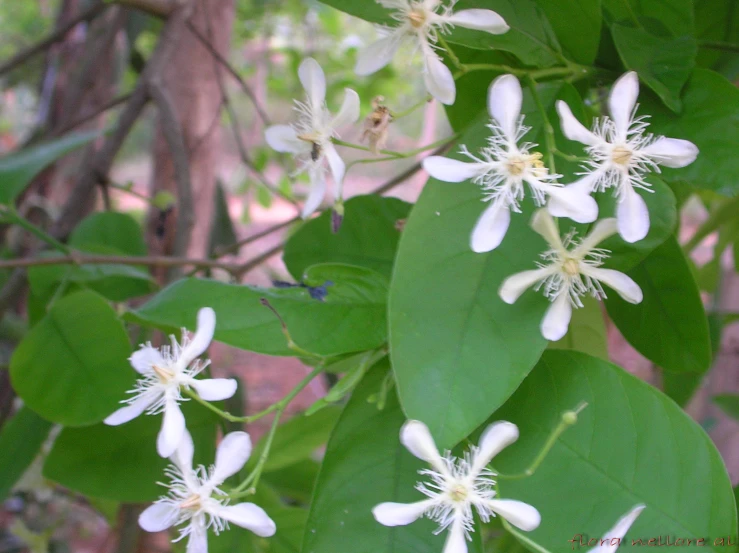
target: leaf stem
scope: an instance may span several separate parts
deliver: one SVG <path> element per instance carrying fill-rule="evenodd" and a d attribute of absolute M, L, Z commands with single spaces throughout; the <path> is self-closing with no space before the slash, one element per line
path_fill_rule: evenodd
<path fill-rule="evenodd" d="M 19 226 L 50 246 L 55 249 L 63 253 L 72 256 L 73 250 L 23 217 L 18 212 L 13 206 L 6 206 L 0 215 L 5 217 L 10 224 L 14 224 Z"/>
<path fill-rule="evenodd" d="M 728 52 L 739 53 L 739 44 L 719 41 L 699 41 L 699 47 L 709 49 L 719 50 Z"/>
<path fill-rule="evenodd" d="M 716 230 L 728 221 L 736 217 L 739 212 L 739 196 L 723 202 L 698 229 L 692 237 L 683 246 L 683 250 L 686 254 L 690 254 L 700 243 L 704 238 Z"/>
<path fill-rule="evenodd" d="M 549 170 L 552 175 L 556 174 L 556 169 L 554 157 L 554 153 L 556 149 L 556 145 L 554 131 L 537 89 L 537 84 L 534 78 L 529 74 L 526 78 L 533 98 L 539 112 L 543 120 L 546 149 L 547 162 Z"/>
<path fill-rule="evenodd" d="M 426 95 L 422 100 L 413 105 L 409 108 L 405 110 L 398 112 L 391 111 L 391 113 L 393 120 L 396 120 L 406 116 L 415 111 L 415 110 L 431 101 L 434 98 L 430 95 Z"/>
<path fill-rule="evenodd" d="M 375 158 L 363 158 L 351 161 L 348 165 L 346 170 L 348 171 L 353 165 L 397 160 L 398 159 L 404 159 L 415 156 L 429 150 L 438 148 L 449 144 L 455 141 L 460 137 L 459 132 L 449 137 L 444 138 L 432 143 L 401 154 L 396 152 L 398 155 Z M 364 147 L 359 147 L 359 149 L 364 149 Z"/>
<path fill-rule="evenodd" d="M 457 56 L 448 44 L 441 34 L 438 34 L 438 40 L 440 45 L 444 49 L 454 65 L 456 67 L 461 70 L 463 66 Z"/>

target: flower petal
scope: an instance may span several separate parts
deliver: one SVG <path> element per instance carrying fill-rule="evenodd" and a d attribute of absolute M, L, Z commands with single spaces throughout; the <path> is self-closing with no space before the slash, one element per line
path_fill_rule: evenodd
<path fill-rule="evenodd" d="M 345 174 L 345 164 L 339 155 L 333 144 L 329 143 L 324 146 L 324 153 L 328 162 L 333 177 L 335 190 L 335 195 L 337 199 L 341 199 L 343 188 L 343 181 Z"/>
<path fill-rule="evenodd" d="M 567 332 L 572 313 L 572 306 L 570 301 L 569 294 L 563 291 L 552 303 L 548 309 L 541 324 L 541 331 L 544 338 L 551 341 L 556 341 L 561 339 Z"/>
<path fill-rule="evenodd" d="M 236 431 L 226 435 L 218 446 L 216 454 L 215 467 L 212 475 L 209 481 L 210 484 L 217 486 L 224 482 L 227 478 L 238 472 L 246 463 L 252 451 L 252 445 L 250 437 L 246 432 Z"/>
<path fill-rule="evenodd" d="M 165 405 L 162 426 L 157 438 L 157 450 L 160 456 L 166 458 L 170 457 L 176 450 L 179 446 L 185 433 L 185 419 L 176 401 L 169 399 Z"/>
<path fill-rule="evenodd" d="M 650 145 L 640 151 L 639 153 L 650 157 L 656 162 L 667 167 L 678 168 L 684 167 L 692 163 L 697 158 L 699 151 L 696 145 L 691 142 L 686 140 L 661 137 Z"/>
<path fill-rule="evenodd" d="M 456 97 L 456 85 L 451 71 L 430 47 L 427 46 L 422 49 L 424 58 L 425 69 L 424 74 L 424 81 L 427 89 L 430 94 L 443 104 L 448 105 L 453 105 Z"/>
<path fill-rule="evenodd" d="M 616 81 L 611 90 L 609 97 L 609 110 L 612 118 L 615 124 L 617 137 L 618 141 L 626 140 L 627 133 L 633 112 L 639 93 L 639 80 L 636 72 L 632 71 L 623 75 Z"/>
<path fill-rule="evenodd" d="M 168 529 L 176 523 L 179 513 L 179 509 L 171 503 L 167 502 L 159 502 L 151 505 L 140 514 L 138 519 L 139 525 L 142 529 L 148 532 L 159 532 Z"/>
<path fill-rule="evenodd" d="M 202 515 L 194 517 L 190 524 L 191 528 L 186 549 L 186 553 L 208 553 L 207 544 L 207 528 Z"/>
<path fill-rule="evenodd" d="M 622 186 L 622 195 L 617 205 L 616 213 L 619 233 L 626 242 L 633 243 L 643 239 L 649 231 L 650 223 L 648 208 L 643 198 L 630 186 Z"/>
<path fill-rule="evenodd" d="M 405 35 L 401 26 L 399 29 L 369 45 L 359 53 L 355 67 L 355 72 L 357 75 L 364 76 L 374 73 L 390 63 L 404 41 Z"/>
<path fill-rule="evenodd" d="M 564 134 L 568 139 L 592 146 L 603 141 L 584 126 L 574 115 L 566 102 L 560 100 L 556 102 L 556 106 L 560 119 L 561 127 Z"/>
<path fill-rule="evenodd" d="M 577 247 L 572 250 L 572 256 L 581 258 L 598 246 L 601 242 L 614 235 L 619 231 L 616 218 L 607 218 L 599 221 L 594 225 L 588 234 Z"/>
<path fill-rule="evenodd" d="M 541 516 L 537 509 L 532 506 L 520 501 L 505 499 L 490 499 L 487 503 L 491 509 L 510 523 L 520 529 L 526 531 L 533 531 L 538 527 L 541 521 Z"/>
<path fill-rule="evenodd" d="M 197 316 L 197 329 L 191 340 L 182 350 L 178 362 L 179 367 L 183 369 L 190 365 L 196 358 L 206 351 L 213 338 L 216 324 L 216 315 L 214 310 L 209 307 L 204 307 L 199 310 Z"/>
<path fill-rule="evenodd" d="M 338 129 L 356 123 L 360 115 L 360 99 L 358 94 L 353 90 L 345 87 L 345 93 L 342 105 L 339 111 L 333 119 L 331 126 L 334 129 Z"/>
<path fill-rule="evenodd" d="M 481 436 L 479 443 L 479 449 L 474 459 L 474 463 L 471 469 L 471 474 L 478 475 L 500 451 L 517 440 L 519 436 L 519 431 L 515 424 L 505 421 L 498 421 L 488 426 Z"/>
<path fill-rule="evenodd" d="M 559 229 L 557 223 L 546 209 L 539 209 L 534 213 L 530 224 L 532 229 L 545 239 L 546 242 L 553 248 L 557 250 L 565 250 L 560 237 Z"/>
<path fill-rule="evenodd" d="M 468 549 L 464 530 L 463 519 L 461 516 L 456 516 L 452 524 L 443 549 L 443 553 L 467 553 Z"/>
<path fill-rule="evenodd" d="M 199 396 L 206 401 L 217 401 L 226 399 L 231 397 L 235 394 L 237 387 L 237 381 L 234 379 L 216 378 L 218 379 L 192 379 L 188 385 L 195 389 Z"/>
<path fill-rule="evenodd" d="M 138 398 L 132 403 L 117 410 L 103 420 L 106 425 L 115 426 L 126 423 L 140 415 L 150 406 L 156 401 L 160 394 L 158 393 L 149 393 Z"/>
<path fill-rule="evenodd" d="M 305 90 L 309 103 L 314 109 L 322 107 L 325 101 L 326 95 L 326 84 L 325 75 L 321 67 L 315 59 L 309 57 L 303 60 L 298 69 L 298 76 Z"/>
<path fill-rule="evenodd" d="M 594 198 L 588 193 L 584 193 L 581 189 L 568 187 L 552 187 L 547 191 L 550 199 L 546 207 L 551 215 L 558 217 L 566 217 L 578 223 L 591 223 L 597 219 L 599 210 L 598 205 Z"/>
<path fill-rule="evenodd" d="M 235 505 L 219 507 L 217 511 L 218 516 L 236 525 L 249 530 L 261 537 L 270 537 L 274 535 L 276 531 L 276 524 L 267 514 L 262 508 L 252 503 L 240 503 Z"/>
<path fill-rule="evenodd" d="M 402 427 L 400 433 L 400 441 L 414 456 L 429 463 L 437 470 L 443 473 L 447 472 L 445 464 L 443 462 L 433 438 L 427 426 L 422 422 L 415 420 L 409 420 Z"/>
<path fill-rule="evenodd" d="M 626 534 L 634 522 L 645 508 L 645 505 L 637 505 L 619 520 L 614 527 L 607 531 L 602 539 L 602 544 L 590 550 L 588 553 L 613 553 L 618 547 L 620 542 Z M 614 539 L 619 541 L 612 544 Z"/>
<path fill-rule="evenodd" d="M 538 282 L 544 279 L 557 268 L 552 267 L 548 267 L 539 269 L 526 271 L 512 275 L 504 280 L 499 290 L 499 295 L 503 301 L 509 304 L 513 304 L 526 290 Z"/>
<path fill-rule="evenodd" d="M 310 189 L 308 196 L 304 204 L 301 216 L 305 219 L 309 217 L 321 204 L 325 196 L 326 190 L 326 181 L 324 169 L 318 165 L 314 164 L 309 167 Z"/>
<path fill-rule="evenodd" d="M 475 226 L 471 235 L 471 247 L 474 252 L 478 253 L 482 253 L 491 251 L 498 247 L 504 238 L 510 223 L 510 212 L 508 206 L 502 201 L 496 201 L 485 210 L 479 218 Z"/>
<path fill-rule="evenodd" d="M 502 34 L 508 31 L 510 27 L 500 15 L 492 10 L 480 9 L 466 9 L 452 14 L 444 19 L 444 21 L 453 25 L 475 30 L 485 31 L 494 34 Z"/>
<path fill-rule="evenodd" d="M 430 499 L 422 501 L 408 504 L 389 502 L 379 504 L 372 509 L 373 516 L 380 524 L 390 527 L 407 525 L 413 522 L 419 518 L 429 509 L 433 506 L 434 501 Z"/>
<path fill-rule="evenodd" d="M 164 366 L 166 363 L 159 350 L 147 344 L 143 346 L 132 354 L 129 359 L 132 366 L 138 373 L 144 375 L 152 372 L 152 365 Z"/>
<path fill-rule="evenodd" d="M 265 131 L 265 140 L 271 148 L 278 152 L 296 154 L 305 153 L 311 149 L 311 145 L 307 142 L 298 138 L 296 130 L 292 126 L 286 125 L 275 125 L 268 127 Z"/>
<path fill-rule="evenodd" d="M 626 301 L 633 304 L 641 303 L 643 299 L 643 294 L 641 289 L 638 284 L 625 274 L 615 270 L 591 267 L 585 266 L 583 272 L 589 276 L 607 285 L 614 290 Z"/>
<path fill-rule="evenodd" d="M 521 111 L 522 101 L 522 92 L 520 84 L 518 80 L 514 75 L 507 74 L 498 77 L 490 84 L 488 95 L 488 108 L 490 116 L 499 124 L 509 141 L 516 142 L 516 130 Z"/>
<path fill-rule="evenodd" d="M 429 156 L 423 160 L 423 168 L 434 178 L 446 182 L 458 183 L 474 178 L 486 172 L 485 165 L 481 163 L 470 163 L 440 156 Z"/>
<path fill-rule="evenodd" d="M 170 458 L 173 463 L 178 467 L 183 474 L 187 477 L 193 473 L 193 466 L 194 446 L 192 438 L 189 432 L 185 430 L 179 445 L 176 450 Z"/>

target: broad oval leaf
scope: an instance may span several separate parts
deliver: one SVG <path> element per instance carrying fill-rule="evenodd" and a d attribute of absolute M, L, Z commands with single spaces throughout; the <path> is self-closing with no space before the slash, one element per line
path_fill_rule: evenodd
<path fill-rule="evenodd" d="M 737 536 L 737 517 L 732 488 L 726 469 L 716 448 L 700 426 L 658 390 L 616 366 L 581 353 L 560 351 L 546 351 L 538 365 L 507 404 L 495 414 L 494 420 L 508 420 L 520 426 L 520 438 L 515 447 L 506 449 L 493 463 L 497 471 L 510 474 L 524 470 L 539 452 L 548 435 L 558 425 L 562 413 L 585 401 L 589 405 L 579 414 L 577 423 L 562 434 L 533 476 L 518 480 L 499 479 L 501 495 L 525 501 L 537 507 L 542 516 L 542 524 L 533 532 L 519 537 L 553 553 L 572 552 L 574 536 L 601 537 L 628 510 L 641 503 L 647 506 L 629 532 L 631 539 L 647 539 L 669 536 L 672 542 L 677 538 L 705 538 L 707 547 L 718 537 Z M 726 551 L 725 547 L 716 546 L 713 551 Z M 693 550 L 694 546 L 670 550 Z"/>
<path fill-rule="evenodd" d="M 369 269 L 338 264 L 325 264 L 312 267 L 306 273 L 306 283 L 311 286 L 324 286 L 326 293 L 323 301 L 311 297 L 309 290 L 303 288 L 271 289 L 229 284 L 207 279 L 183 279 L 164 289 L 132 315 L 141 322 L 167 329 L 194 328 L 197 312 L 201 307 L 210 306 L 217 312 L 215 339 L 239 348 L 271 355 L 290 356 L 297 354 L 287 346 L 279 321 L 273 313 L 262 305 L 260 299 L 266 298 L 285 321 L 295 343 L 302 348 L 319 355 L 334 355 L 377 348 L 386 342 L 386 306 L 387 284 L 385 278 Z"/>
<path fill-rule="evenodd" d="M 579 351 L 605 360 L 609 360 L 607 337 L 603 310 L 601 304 L 592 297 L 582 297 L 583 307 L 573 310 L 572 317 L 567 333 L 560 341 L 550 343 L 549 349 L 562 349 Z"/>
<path fill-rule="evenodd" d="M 107 302 L 94 292 L 82 291 L 60 299 L 54 304 L 44 318 L 35 325 L 19 345 L 11 358 L 10 371 L 13 387 L 28 406 L 47 420 L 70 426 L 81 426 L 93 424 L 102 420 L 119 406 L 119 402 L 132 387 L 136 374 L 127 360 L 131 353 L 131 347 L 123 325 Z"/>
<path fill-rule="evenodd" d="M 22 476 L 37 456 L 52 427 L 52 423 L 40 417 L 27 406 L 23 406 L 12 418 L 4 424 L 0 433 L 0 502 L 6 498 L 15 484 Z"/>
<path fill-rule="evenodd" d="M 571 59 L 582 64 L 591 64 L 595 59 L 600 41 L 602 18 L 600 0 L 536 0 L 537 4 L 547 17 L 553 28 L 560 43 Z"/>

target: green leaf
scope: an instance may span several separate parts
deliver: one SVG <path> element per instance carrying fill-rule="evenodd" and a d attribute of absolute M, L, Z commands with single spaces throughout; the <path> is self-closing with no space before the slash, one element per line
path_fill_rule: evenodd
<path fill-rule="evenodd" d="M 720 456 L 712 442 L 698 424 L 655 388 L 613 365 L 581 353 L 547 350 L 536 368 L 510 400 L 491 420 L 509 420 L 519 426 L 521 439 L 493 460 L 494 468 L 504 474 L 523 471 L 538 453 L 550 432 L 558 425 L 562 413 L 584 401 L 589 404 L 578 416 L 578 422 L 562 434 L 533 476 L 518 480 L 499 479 L 501 496 L 527 502 L 540 510 L 542 522 L 539 528 L 525 536 L 552 553 L 571 552 L 573 535 L 600 537 L 633 506 L 642 503 L 647 506 L 628 533 L 633 538 L 665 537 L 678 538 L 706 538 L 709 548 L 716 537 L 737 535 L 737 516 L 731 484 Z M 714 551 L 725 551 L 726 547 L 713 547 Z M 681 551 L 694 548 L 670 548 Z"/>
<path fill-rule="evenodd" d="M 57 301 L 45 317 L 34 326 L 15 350 L 10 363 L 10 373 L 14 389 L 29 407 L 48 420 L 69 426 L 83 426 L 99 422 L 115 410 L 126 391 L 132 388 L 136 374 L 127 361 L 132 351 L 126 331 L 114 311 L 102 297 L 90 291 L 81 291 Z"/>
<path fill-rule="evenodd" d="M 52 424 L 39 416 L 24 405 L 9 421 L 4 424 L 0 433 L 0 501 L 6 499 L 14 485 L 19 480 L 38 454 L 51 429 Z"/>
<path fill-rule="evenodd" d="M 695 2 L 696 36 L 701 41 L 715 41 L 727 43 L 739 43 L 739 12 L 736 8 L 735 0 L 716 0 L 710 3 L 700 2 Z M 702 48 L 699 52 L 697 60 L 698 65 L 715 69 L 731 79 L 730 75 L 723 71 L 724 67 L 735 65 L 737 57 L 736 53 L 710 48 Z"/>
<path fill-rule="evenodd" d="M 559 341 L 550 343 L 549 349 L 562 349 L 579 351 L 607 361 L 609 357 L 605 323 L 601 306 L 598 301 L 590 297 L 586 297 L 582 299 L 584 307 L 573 310 L 572 318 L 566 335 Z"/>
<path fill-rule="evenodd" d="M 305 459 L 282 469 L 271 471 L 263 474 L 262 481 L 269 483 L 280 495 L 300 503 L 309 504 L 311 499 L 315 482 L 317 478 L 320 466 L 318 462 L 309 459 Z"/>
<path fill-rule="evenodd" d="M 735 394 L 719 394 L 712 397 L 714 403 L 720 407 L 723 412 L 735 420 L 739 420 L 739 395 Z"/>
<path fill-rule="evenodd" d="M 212 280 L 186 279 L 174 283 L 158 294 L 133 314 L 140 322 L 168 329 L 193 328 L 199 307 L 211 306 L 217 312 L 216 340 L 243 349 L 271 355 L 292 356 L 297 354 L 288 348 L 278 318 L 260 303 L 260 299 L 266 298 L 284 319 L 295 343 L 302 348 L 320 355 L 334 355 L 377 348 L 386 341 L 386 317 L 385 308 L 387 284 L 382 276 L 368 269 L 337 264 L 312 266 L 306 273 L 306 282 L 312 285 L 321 285 L 331 280 L 324 302 L 311 298 L 307 289 L 300 288 L 282 289 L 270 289 L 228 284 Z"/>
<path fill-rule="evenodd" d="M 400 233 L 397 225 L 398 221 L 407 218 L 411 205 L 395 198 L 385 198 L 373 195 L 352 197 L 345 204 L 345 216 L 339 232 L 334 235 L 331 231 L 331 211 L 326 211 L 320 216 L 305 223 L 287 240 L 283 260 L 291 275 L 297 280 L 302 280 L 304 270 L 312 265 L 322 263 L 343 263 L 370 268 L 390 278 Z"/>
<path fill-rule="evenodd" d="M 643 302 L 638 305 L 630 304 L 612 292 L 605 301 L 609 315 L 630 344 L 646 357 L 664 369 L 677 372 L 703 373 L 710 367 L 712 354 L 708 325 L 699 291 L 681 248 L 674 238 L 670 238 L 657 248 L 639 265 L 626 273 L 641 287 L 644 297 Z"/>
<path fill-rule="evenodd" d="M 700 153 L 696 161 L 684 168 L 677 169 L 663 168 L 662 178 L 669 182 L 687 182 L 695 188 L 712 190 L 728 196 L 739 195 L 739 156 L 735 155 L 733 144 L 739 143 L 739 90 L 723 77 L 709 70 L 695 69 L 683 92 L 683 113 L 678 117 L 660 104 L 647 96 L 643 96 L 640 113 L 651 114 L 649 131 L 665 136 L 690 140 L 698 146 Z"/>
<path fill-rule="evenodd" d="M 663 392 L 681 407 L 685 408 L 701 384 L 704 374 L 700 373 L 688 373 L 686 372 L 678 373 L 670 371 L 662 371 Z"/>
<path fill-rule="evenodd" d="M 588 65 L 594 61 L 597 53 L 600 40 L 602 17 L 602 12 L 599 0 L 536 0 L 537 4 L 547 17 L 566 53 L 576 62 Z"/>
<path fill-rule="evenodd" d="M 694 67 L 698 44 L 693 36 L 681 36 L 676 38 L 655 36 L 642 28 L 635 28 L 615 23 L 610 29 L 617 49 L 626 68 L 637 72 L 639 76 L 662 100 L 673 112 L 680 112 L 681 108 L 680 94 Z"/>
<path fill-rule="evenodd" d="M 162 424 L 162 416 L 142 415 L 125 424 L 113 427 L 102 423 L 83 428 L 64 428 L 56 440 L 44 466 L 44 476 L 66 487 L 81 493 L 99 498 L 124 502 L 147 502 L 166 494 L 166 489 L 156 483 L 166 481 L 164 469 L 170 464 L 169 460 L 159 457 L 156 451 L 156 440 Z M 217 418 L 209 411 L 194 402 L 186 402 L 181 407 L 195 446 L 195 467 L 199 464 L 210 465 L 214 463 L 214 449 Z"/>
<path fill-rule="evenodd" d="M 93 131 L 70 134 L 49 142 L 32 146 L 6 156 L 0 159 L 0 204 L 11 204 L 16 198 L 44 168 L 53 162 L 100 136 L 101 131 Z"/>
<path fill-rule="evenodd" d="M 373 517 L 371 511 L 374 506 L 385 501 L 410 502 L 420 501 L 424 496 L 413 487 L 419 478 L 416 471 L 424 467 L 423 463 L 411 455 L 400 443 L 399 431 L 406 419 L 393 393 L 382 411 L 366 400 L 378 390 L 387 373 L 387 363 L 378 365 L 369 372 L 345 408 L 329 442 L 316 486 L 304 537 L 302 551 L 316 553 L 334 553 L 345 550 L 349 542 L 353 553 L 436 553 L 442 551 L 445 535 L 434 536 L 435 523 L 427 519 L 420 519 L 408 526 L 391 528 L 380 525 Z M 469 547 L 473 552 L 482 550 L 477 540 Z M 479 527 L 474 535 L 479 540 Z"/>
<path fill-rule="evenodd" d="M 85 250 L 90 247 L 97 248 L 104 246 L 118 252 L 132 256 L 146 256 L 147 250 L 141 227 L 130 215 L 117 212 L 107 211 L 95 213 L 85 218 L 73 231 L 70 237 L 69 245 L 78 249 Z"/>
<path fill-rule="evenodd" d="M 630 23 L 642 26 L 644 22 L 652 23 L 653 19 L 657 21 L 674 36 L 689 35 L 694 34 L 694 15 L 693 0 L 602 0 L 604 7 L 612 18 L 617 21 L 622 21 L 626 20 Z"/>

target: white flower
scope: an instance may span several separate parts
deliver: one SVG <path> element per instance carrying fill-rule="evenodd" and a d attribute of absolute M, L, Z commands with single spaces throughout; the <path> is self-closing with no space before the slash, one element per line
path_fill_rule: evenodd
<path fill-rule="evenodd" d="M 610 252 L 596 247 L 600 242 L 617 233 L 617 221 L 611 218 L 598 221 L 587 236 L 579 242 L 574 241 L 574 230 L 562 242 L 556 223 L 547 211 L 540 210 L 535 213 L 531 224 L 532 228 L 548 242 L 552 248 L 540 255 L 546 263 L 537 263 L 540 269 L 525 271 L 508 277 L 501 285 L 499 295 L 507 304 L 513 304 L 528 287 L 535 286 L 535 290 L 543 289 L 544 293 L 552 302 L 541 324 L 542 335 L 547 339 L 553 341 L 559 340 L 566 334 L 572 314 L 572 307 L 578 308 L 583 306 L 579 296 L 589 294 L 598 299 L 606 298 L 601 282 L 615 290 L 625 300 L 634 304 L 641 303 L 643 296 L 640 288 L 630 277 L 620 272 L 600 267 Z"/>
<path fill-rule="evenodd" d="M 178 403 L 183 401 L 182 388 L 193 388 L 201 398 L 210 401 L 222 400 L 233 396 L 237 387 L 235 379 L 206 379 L 196 380 L 195 376 L 207 367 L 211 361 L 201 362 L 198 358 L 208 347 L 213 337 L 216 321 L 215 312 L 210 308 L 201 308 L 197 316 L 197 330 L 191 341 L 186 331 L 182 330 L 182 344 L 178 343 L 174 336 L 170 336 L 172 346 L 162 346 L 159 350 L 146 343 L 129 358 L 132 366 L 142 376 L 137 381 L 134 389 L 129 392 L 133 396 L 121 402 L 129 405 L 116 411 L 105 419 L 105 424 L 116 426 L 127 422 L 145 412 L 149 414 L 164 413 L 162 426 L 157 439 L 157 450 L 160 456 L 169 457 L 177 448 L 185 433 L 185 420 Z"/>
<path fill-rule="evenodd" d="M 424 515 L 440 524 L 437 533 L 450 529 L 443 553 L 467 553 L 466 540 L 474 530 L 473 523 L 473 506 L 484 523 L 497 514 L 521 530 L 530 531 L 539 526 L 541 519 L 539 512 L 533 507 L 520 501 L 505 499 L 496 499 L 494 473 L 486 467 L 492 458 L 518 438 L 518 429 L 514 424 L 502 421 L 491 424 L 482 434 L 478 447 L 472 446 L 463 458 L 455 458 L 448 452 L 441 456 L 427 427 L 421 422 L 412 420 L 405 423 L 400 432 L 401 443 L 415 456 L 429 463 L 432 468 L 419 471 L 419 474 L 429 476 L 432 482 L 417 484 L 416 488 L 429 498 L 416 503 L 408 504 L 387 502 L 377 505 L 373 510 L 374 519 L 386 526 L 399 526 L 409 524 Z"/>
<path fill-rule="evenodd" d="M 189 433 L 185 432 L 179 447 L 171 459 L 174 464 L 164 472 L 172 479 L 168 485 L 169 493 L 142 512 L 139 518 L 139 526 L 149 532 L 158 532 L 186 523 L 175 542 L 188 536 L 187 553 L 207 553 L 207 530 L 212 529 L 216 535 L 228 527 L 229 521 L 262 537 L 275 535 L 276 526 L 263 509 L 251 503 L 228 504 L 228 496 L 218 488 L 226 479 L 240 470 L 249 458 L 252 450 L 250 436 L 244 432 L 233 432 L 226 435 L 217 449 L 215 464 L 208 471 L 203 465 L 193 469 L 193 442 Z"/>
<path fill-rule="evenodd" d="M 612 88 L 609 98 L 609 110 L 612 118 L 605 117 L 595 121 L 592 132 L 585 128 L 574 116 L 566 102 L 558 101 L 557 106 L 563 132 L 567 138 L 583 143 L 592 159 L 588 163 L 587 172 L 580 180 L 568 186 L 585 192 L 601 191 L 616 186 L 615 194 L 619 201 L 617 208 L 618 230 L 624 240 L 631 243 L 641 240 L 647 235 L 650 225 L 648 209 L 642 197 L 636 192 L 637 188 L 652 192 L 650 185 L 645 180 L 645 176 L 652 171 L 660 172 L 659 165 L 676 168 L 687 166 L 695 160 L 699 152 L 697 147 L 687 140 L 658 137 L 645 132 L 648 126 L 647 116 L 636 117 L 637 101 L 639 90 L 638 75 L 631 71 L 618 79 Z"/>
<path fill-rule="evenodd" d="M 324 72 L 318 63 L 312 58 L 306 58 L 299 67 L 298 74 L 306 93 L 306 102 L 295 100 L 296 110 L 299 115 L 298 122 L 293 125 L 275 125 L 266 129 L 265 136 L 267 143 L 276 151 L 294 154 L 300 165 L 300 171 L 307 171 L 310 179 L 311 189 L 302 212 L 303 219 L 309 217 L 319 206 L 323 200 L 326 190 L 326 161 L 330 169 L 334 180 L 336 198 L 341 199 L 345 165 L 332 142 L 332 137 L 337 136 L 337 129 L 354 123 L 359 119 L 360 107 L 359 95 L 353 90 L 346 88 L 343 103 L 337 115 L 333 117 L 325 105 L 326 83 Z"/>
<path fill-rule="evenodd" d="M 526 182 L 537 205 L 544 205 L 547 196 L 558 199 L 556 216 L 566 216 L 580 223 L 593 222 L 597 216 L 597 203 L 588 194 L 566 189 L 555 181 L 560 175 L 550 175 L 541 161 L 542 154 L 529 152 L 536 144 L 518 142 L 531 128 L 523 126 L 523 119 L 520 115 L 522 103 L 522 90 L 519 82 L 514 75 L 504 75 L 495 79 L 490 86 L 488 97 L 488 109 L 492 120 L 488 126 L 493 134 L 488 139 L 488 146 L 482 149 L 479 157 L 473 156 L 464 145 L 460 151 L 474 161 L 470 163 L 437 156 L 430 156 L 424 160 L 423 166 L 432 177 L 447 182 L 461 182 L 469 179 L 481 186 L 485 195 L 483 200 L 492 202 L 478 220 L 471 236 L 471 249 L 478 253 L 491 251 L 499 246 L 505 236 L 510 223 L 510 211 L 520 212 L 520 202 L 524 199 Z"/>
<path fill-rule="evenodd" d="M 646 505 L 636 505 L 625 515 L 601 538 L 600 544 L 589 551 L 589 553 L 614 553 L 621 543 L 623 538 L 631 526 L 644 509 Z"/>
<path fill-rule="evenodd" d="M 448 34 L 454 25 L 499 35 L 508 31 L 509 27 L 500 15 L 493 11 L 484 9 L 468 9 L 453 13 L 453 7 L 457 0 L 453 0 L 444 8 L 440 0 L 376 0 L 379 4 L 394 11 L 392 17 L 400 24 L 395 27 L 386 29 L 387 35 L 369 46 L 359 54 L 355 70 L 358 75 L 370 75 L 388 64 L 402 46 L 408 42 L 414 42 L 416 49 L 420 49 L 424 62 L 424 80 L 428 92 L 444 104 L 450 105 L 454 103 L 456 94 L 454 78 L 450 70 L 446 67 L 437 53 L 439 34 Z"/>

